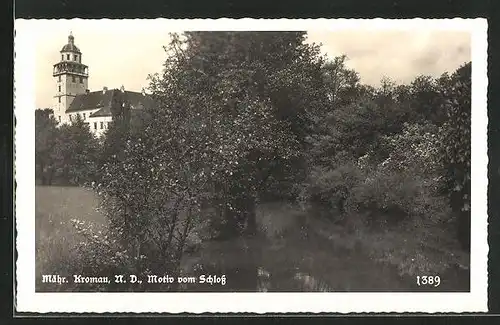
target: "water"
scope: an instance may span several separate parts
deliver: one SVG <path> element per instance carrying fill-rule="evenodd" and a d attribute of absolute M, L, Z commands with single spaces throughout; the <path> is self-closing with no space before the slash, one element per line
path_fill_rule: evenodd
<path fill-rule="evenodd" d="M 361 250 L 337 247 L 327 240 L 320 238 L 301 238 L 297 236 L 290 236 L 280 239 L 259 238 L 249 239 L 241 238 L 229 241 L 207 243 L 199 252 L 186 258 L 184 267 L 186 274 L 221 276 L 225 275 L 227 283 L 223 286 L 219 284 L 189 285 L 184 286 L 183 291 L 262 292 L 362 292 L 427 291 L 467 291 L 469 284 L 464 282 L 464 275 L 458 278 L 455 271 L 441 277 L 445 280 L 439 288 L 421 288 L 416 286 L 414 277 L 400 275 L 394 266 L 374 261 Z"/>

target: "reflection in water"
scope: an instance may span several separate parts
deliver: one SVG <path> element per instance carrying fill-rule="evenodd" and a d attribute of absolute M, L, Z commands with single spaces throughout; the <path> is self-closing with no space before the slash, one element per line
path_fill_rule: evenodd
<path fill-rule="evenodd" d="M 332 291 L 326 283 L 315 278 L 307 274 L 301 273 L 297 273 L 294 278 L 295 280 L 299 281 L 302 286 L 305 290 L 303 291 L 314 291 L 327 292 Z"/>
<path fill-rule="evenodd" d="M 328 285 L 324 282 L 304 273 L 296 273 L 294 277 L 289 279 L 290 282 L 295 281 L 294 285 L 289 286 L 292 287 L 297 287 L 298 291 L 302 291 L 327 292 L 332 291 Z M 274 290 L 271 286 L 272 282 L 272 275 L 267 271 L 260 266 L 257 273 L 258 279 L 258 285 L 257 292 L 266 292 Z"/>
<path fill-rule="evenodd" d="M 258 285 L 257 290 L 259 292 L 268 292 L 271 288 L 270 273 L 265 270 L 261 267 L 260 266 L 257 270 Z"/>
<path fill-rule="evenodd" d="M 242 292 L 297 291 L 333 291 L 334 289 L 316 275 L 313 276 L 314 272 L 331 271 L 327 264 L 324 270 L 325 264 L 321 254 L 314 256 L 308 253 L 315 248 L 301 245 L 302 248 L 271 244 L 261 240 L 251 242 L 247 241 L 242 243 L 237 241 L 215 242 L 200 251 L 185 263 L 185 273 L 225 275 L 227 282 L 225 286 L 211 285 L 182 286 L 182 290 L 191 291 L 237 291 Z M 314 262 L 315 257 L 319 260 Z"/>

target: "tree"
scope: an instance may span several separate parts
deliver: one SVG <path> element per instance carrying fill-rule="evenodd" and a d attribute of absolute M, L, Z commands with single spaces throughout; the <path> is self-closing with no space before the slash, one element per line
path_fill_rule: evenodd
<path fill-rule="evenodd" d="M 412 106 L 412 111 L 417 114 L 420 122 L 428 120 L 437 125 L 441 125 L 445 121 L 445 116 L 443 108 L 444 100 L 439 91 L 439 85 L 436 80 L 429 76 L 417 76 L 411 84 L 412 98 L 414 99 L 411 104 Z"/>
<path fill-rule="evenodd" d="M 443 127 L 444 132 L 443 151 L 443 162 L 447 170 L 448 191 L 450 196 L 450 202 L 453 210 L 458 216 L 458 237 L 464 249 L 470 249 L 470 204 L 471 182 L 471 100 L 471 64 L 470 62 L 457 69 L 450 77 L 447 83 L 443 81 L 444 87 L 443 91 L 446 99 L 446 111 L 448 118 Z"/>
<path fill-rule="evenodd" d="M 252 210 L 256 200 L 269 181 L 277 181 L 270 175 L 278 175 L 277 170 L 284 166 L 283 170 L 299 170 L 300 162 L 297 158 L 316 112 L 324 109 L 326 97 L 324 92 L 320 57 L 317 48 L 304 43 L 305 33 L 189 32 L 184 35 L 184 42 L 175 36 L 168 50 L 175 54 L 166 61 L 167 71 L 159 78 L 153 79 L 153 94 L 159 97 L 165 112 L 156 116 L 167 124 L 186 125 L 188 115 L 190 123 L 197 123 L 207 128 L 207 145 L 217 148 L 207 153 L 208 165 L 213 176 L 210 181 L 213 198 L 221 211 L 222 219 L 236 229 L 241 228 L 237 225 L 247 224 L 249 232 L 253 234 L 254 216 L 251 212 L 248 217 L 241 217 Z M 206 138 L 200 135 L 197 140 Z"/>
<path fill-rule="evenodd" d="M 198 141 L 209 141 L 205 128 L 199 122 L 196 116 L 187 111 L 160 110 L 161 106 L 157 105 L 147 108 L 140 114 L 132 114 L 123 98 L 118 96 L 113 104 L 113 124 L 105 135 L 104 148 L 99 172 L 100 178 L 95 189 L 101 194 L 103 209 L 111 223 L 110 236 L 117 236 L 128 263 L 134 267 L 140 263 L 144 272 L 168 272 L 173 275 L 180 273 L 180 262 L 190 233 L 199 223 L 201 208 L 206 190 L 207 179 L 210 175 L 202 162 L 206 154 Z M 145 123 L 138 123 L 137 119 L 141 120 Z M 144 261 L 138 258 L 144 256 Z"/>
<path fill-rule="evenodd" d="M 343 56 L 336 57 L 331 61 L 327 61 L 322 67 L 326 91 L 331 107 L 335 108 L 348 105 L 359 98 L 363 94 L 363 90 L 360 84 L 360 79 L 359 74 L 355 71 L 346 67 L 347 56 L 343 55 Z"/>
<path fill-rule="evenodd" d="M 56 120 L 53 116 L 53 111 L 50 109 L 37 109 L 35 112 L 35 152 L 36 174 L 36 178 L 41 181 L 42 185 L 51 185 L 55 170 L 55 146 L 57 142 L 58 133 Z"/>
<path fill-rule="evenodd" d="M 97 164 L 97 156 L 99 148 L 98 140 L 93 135 L 87 123 L 77 114 L 77 118 L 70 124 L 64 124 L 60 126 L 55 146 L 56 166 L 59 175 L 66 184 L 79 185 L 83 185 L 94 180 Z"/>

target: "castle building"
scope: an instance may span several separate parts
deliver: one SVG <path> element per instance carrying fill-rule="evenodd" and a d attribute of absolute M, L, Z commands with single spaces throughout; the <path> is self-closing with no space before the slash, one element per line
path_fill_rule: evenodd
<path fill-rule="evenodd" d="M 111 106 L 116 96 L 119 96 L 129 104 L 131 109 L 139 109 L 144 108 L 149 101 L 148 96 L 143 92 L 138 92 L 126 91 L 123 86 L 119 89 L 109 89 L 105 87 L 101 90 L 91 92 L 88 88 L 88 83 L 89 75 L 88 66 L 82 63 L 82 53 L 79 48 L 75 45 L 74 37 L 71 33 L 68 37 L 68 43 L 60 50 L 61 56 L 60 62 L 53 65 L 53 74 L 56 84 L 56 94 L 54 98 L 53 110 L 55 118 L 60 125 L 71 122 L 79 116 L 89 125 L 91 131 L 98 136 L 102 135 L 109 126 L 112 120 Z"/>

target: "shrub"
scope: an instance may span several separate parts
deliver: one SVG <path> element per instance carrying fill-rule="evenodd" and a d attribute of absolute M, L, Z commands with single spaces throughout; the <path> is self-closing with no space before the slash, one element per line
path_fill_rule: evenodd
<path fill-rule="evenodd" d="M 144 254 L 131 251 L 129 245 L 123 240 L 124 236 L 123 229 L 119 227 L 110 226 L 99 230 L 91 223 L 75 219 L 70 220 L 79 234 L 86 238 L 74 246 L 75 258 L 68 261 L 70 274 L 80 274 L 84 276 L 107 276 L 112 283 L 79 284 L 72 290 L 79 291 L 108 291 L 112 290 L 121 291 L 134 291 L 161 290 L 166 291 L 178 289 L 176 283 L 170 284 L 149 284 L 144 281 L 150 274 L 161 275 L 166 274 L 176 266 L 173 262 L 159 260 L 161 256 L 157 246 L 144 250 Z M 186 248 L 194 249 L 201 243 L 202 229 L 195 228 L 186 239 Z M 132 274 L 143 280 L 142 284 L 128 282 L 129 278 L 124 279 L 129 283 L 115 283 L 114 275 L 121 274 L 127 277 Z M 146 239 L 143 245 L 152 244 L 151 239 Z"/>
<path fill-rule="evenodd" d="M 379 149 L 382 152 L 372 153 L 361 157 L 358 161 L 358 166 L 366 170 L 368 177 L 352 189 L 348 202 L 348 208 L 351 213 L 367 213 L 367 223 L 372 224 L 395 224 L 403 220 L 423 218 L 427 216 L 441 216 L 446 209 L 445 199 L 438 194 L 442 184 L 442 177 L 443 171 L 439 155 L 440 129 L 431 124 L 409 124 L 405 123 L 401 133 L 390 136 L 382 136 Z M 372 156 L 381 156 L 386 158 L 376 164 L 371 164 Z"/>
<path fill-rule="evenodd" d="M 374 225 L 394 225 L 402 221 L 410 219 L 416 219 L 428 217 L 441 216 L 446 209 L 446 202 L 443 198 L 436 195 L 436 187 L 433 180 L 409 173 L 397 173 L 390 171 L 378 170 L 371 176 L 353 188 L 350 195 L 347 200 L 347 208 L 350 214 L 367 214 L 367 224 Z"/>
<path fill-rule="evenodd" d="M 300 200 L 303 206 L 310 205 L 317 207 L 324 211 L 328 211 L 326 216 L 337 219 L 345 212 L 345 203 L 351 193 L 351 191 L 363 178 L 363 171 L 351 162 L 333 169 L 326 167 L 317 167 L 313 168 L 308 178 L 301 191 Z"/>
<path fill-rule="evenodd" d="M 382 136 L 379 149 L 387 158 L 380 164 L 379 168 L 396 172 L 402 172 L 409 171 L 412 173 L 426 177 L 431 177 L 443 174 L 443 169 L 441 161 L 440 150 L 442 139 L 442 129 L 432 124 L 412 124 L 404 123 L 402 132 L 391 136 Z"/>
<path fill-rule="evenodd" d="M 140 276 L 147 272 L 148 270 L 144 262 L 145 256 L 141 255 L 139 259 L 134 259 L 120 241 L 120 231 L 110 227 L 100 230 L 96 230 L 92 223 L 85 222 L 77 219 L 71 219 L 72 222 L 78 233 L 82 235 L 85 239 L 78 243 L 75 248 L 77 254 L 75 254 L 76 258 L 70 261 L 71 265 L 72 274 L 80 274 L 84 276 L 94 275 L 105 276 L 109 277 L 111 283 L 77 284 L 74 289 L 76 291 L 90 291 L 88 290 L 106 291 L 114 289 L 123 290 L 128 290 L 127 286 L 122 283 L 119 287 L 114 281 L 114 274 L 134 274 Z"/>

